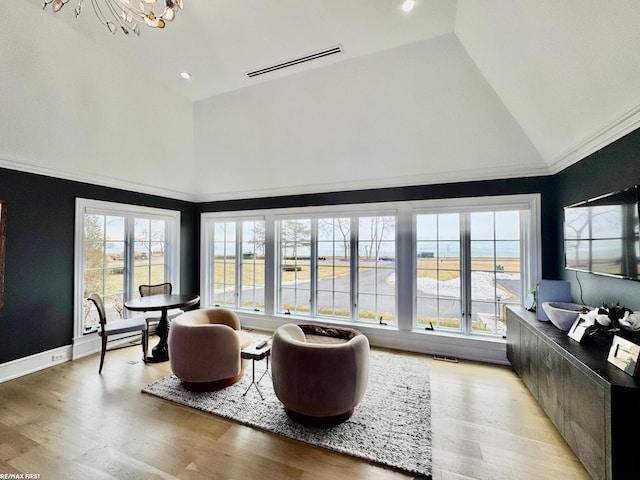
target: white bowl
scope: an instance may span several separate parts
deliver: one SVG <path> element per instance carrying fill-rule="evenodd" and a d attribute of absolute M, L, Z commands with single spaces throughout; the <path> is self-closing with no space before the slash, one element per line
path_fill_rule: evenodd
<path fill-rule="evenodd" d="M 542 305 L 544 311 L 547 315 L 552 323 L 558 328 L 564 331 L 568 331 L 579 315 L 584 307 L 584 305 L 572 303 L 560 302 L 544 302 Z"/>

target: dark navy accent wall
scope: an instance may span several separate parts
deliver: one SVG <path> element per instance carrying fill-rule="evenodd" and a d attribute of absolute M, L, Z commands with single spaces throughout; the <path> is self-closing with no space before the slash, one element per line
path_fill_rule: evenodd
<path fill-rule="evenodd" d="M 582 304 L 580 294 L 582 286 L 582 299 L 585 304 L 598 307 L 604 302 L 611 304 L 618 302 L 634 310 L 640 310 L 640 282 L 630 280 L 610 278 L 587 273 L 578 273 L 564 269 L 564 257 L 562 240 L 562 207 L 574 203 L 607 193 L 620 190 L 640 183 L 640 130 L 637 130 L 558 173 L 555 177 L 558 195 L 556 213 L 556 220 L 559 233 L 555 247 L 559 253 L 558 268 L 561 273 L 559 278 L 571 281 L 573 300 Z"/>
<path fill-rule="evenodd" d="M 74 253 L 75 199 L 79 197 L 181 211 L 181 291 L 197 293 L 199 288 L 198 273 L 197 228 L 199 221 L 192 203 L 10 170 L 0 168 L 0 199 L 7 200 L 7 222 L 5 281 L 5 311 L 0 320 L 0 337 L 2 344 L 0 351 L 0 363 L 6 362 L 70 344 L 73 336 Z"/>

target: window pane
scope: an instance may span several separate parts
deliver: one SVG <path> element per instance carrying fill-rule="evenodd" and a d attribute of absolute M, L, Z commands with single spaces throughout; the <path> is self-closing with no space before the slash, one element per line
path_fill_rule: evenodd
<path fill-rule="evenodd" d="M 416 224 L 427 227 L 416 232 L 416 318 L 417 326 L 429 328 L 461 330 L 462 326 L 461 292 L 462 288 L 460 253 L 461 248 L 459 234 L 460 219 L 458 214 L 426 214 L 416 216 Z"/>
<path fill-rule="evenodd" d="M 493 240 L 495 236 L 494 219 L 494 212 L 475 212 L 470 214 L 471 232 L 471 240 Z"/>
<path fill-rule="evenodd" d="M 505 240 L 520 240 L 520 211 L 506 211 L 504 212 L 495 212 L 495 223 L 496 239 Z"/>
<path fill-rule="evenodd" d="M 396 257 L 395 239 L 396 235 L 396 220 L 394 216 L 359 217 L 358 234 L 358 295 L 357 306 L 359 319 L 375 322 L 396 323 L 396 293 L 395 289 Z"/>
<path fill-rule="evenodd" d="M 134 265 L 134 278 L 133 283 L 135 287 L 136 291 L 133 298 L 139 298 L 139 285 L 147 285 L 151 284 L 149 280 L 150 275 L 148 266 L 144 265 Z"/>
<path fill-rule="evenodd" d="M 87 298 L 92 292 L 102 295 L 108 319 L 121 318 L 123 314 L 124 271 L 125 236 L 124 227 L 124 219 L 120 217 L 86 214 L 83 220 L 84 239 L 83 244 L 83 298 Z M 88 333 L 94 332 L 99 324 L 99 318 L 91 303 L 84 301 L 83 306 L 83 332 Z"/>
<path fill-rule="evenodd" d="M 265 228 L 264 221 L 257 221 L 252 220 L 242 222 L 242 240 L 241 273 L 240 308 L 248 308 L 254 310 L 264 310 L 264 303 L 265 267 L 264 261 L 265 237 Z"/>
<path fill-rule="evenodd" d="M 159 220 L 144 218 L 136 218 L 134 223 L 135 225 L 134 239 L 135 237 L 134 258 L 135 272 L 134 285 L 137 289 L 139 285 L 144 284 L 156 285 L 166 281 L 165 276 L 166 272 L 165 265 L 165 242 L 166 222 L 163 220 Z"/>
<path fill-rule="evenodd" d="M 438 232 L 438 238 L 440 241 L 449 240 L 456 242 L 458 242 L 460 238 L 460 215 L 457 213 L 450 213 L 446 214 L 437 214 Z"/>
<path fill-rule="evenodd" d="M 156 284 L 163 283 L 167 281 L 166 275 L 167 269 L 165 252 L 166 250 L 166 234 L 167 228 L 165 220 L 151 220 L 150 226 L 151 230 L 151 235 L 149 249 L 149 262 L 151 266 L 151 283 Z"/>
<path fill-rule="evenodd" d="M 351 231 L 349 218 L 322 218 L 318 221 L 318 233 L 317 250 L 318 254 L 317 269 L 317 291 L 316 296 L 317 314 L 323 316 L 332 316 L 347 318 L 351 318 L 351 280 L 350 276 L 351 268 L 350 242 Z"/>
<path fill-rule="evenodd" d="M 505 315 L 504 309 L 507 304 L 521 304 L 520 211 L 508 211 L 506 212 L 486 212 L 470 214 L 471 220 L 470 244 L 471 254 L 471 332 L 478 333 L 501 335 L 506 332 Z"/>
<path fill-rule="evenodd" d="M 213 227 L 213 248 L 214 252 L 213 271 L 213 301 L 215 305 L 232 306 L 236 306 L 236 222 L 216 222 Z"/>
<path fill-rule="evenodd" d="M 310 315 L 311 284 L 310 260 L 311 250 L 311 219 L 297 219 L 295 220 L 284 220 L 280 221 L 280 304 L 280 312 L 287 313 L 294 313 L 304 315 Z"/>
<path fill-rule="evenodd" d="M 437 222 L 438 220 L 437 215 L 418 215 L 416 218 L 416 238 L 417 238 L 423 241 L 429 240 L 433 241 L 438 238 L 438 233 Z M 429 244 L 433 244 L 433 242 L 429 242 Z"/>

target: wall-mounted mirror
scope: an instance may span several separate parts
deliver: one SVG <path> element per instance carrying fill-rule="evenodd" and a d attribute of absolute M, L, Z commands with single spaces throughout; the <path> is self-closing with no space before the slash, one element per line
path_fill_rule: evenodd
<path fill-rule="evenodd" d="M 5 248 L 6 234 L 7 212 L 7 206 L 5 201 L 0 200 L 0 316 L 3 316 L 4 306 L 4 282 L 5 260 Z"/>

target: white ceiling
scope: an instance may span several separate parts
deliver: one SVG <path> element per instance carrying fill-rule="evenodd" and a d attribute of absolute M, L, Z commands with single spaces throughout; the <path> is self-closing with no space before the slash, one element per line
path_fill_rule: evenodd
<path fill-rule="evenodd" d="M 73 17 L 74 0 L 56 14 L 41 9 L 41 0 L 13 3 L 0 19 L 0 166 L 172 197 L 198 201 L 552 174 L 636 128 L 640 116 L 640 2 L 589 0 L 418 0 L 413 12 L 403 13 L 400 0 L 267 0 L 259 1 L 184 0 L 186 8 L 162 31 L 143 27 L 141 37 L 112 36 L 95 18 L 87 1 L 78 20 Z M 245 73 L 337 45 L 343 47 L 343 53 L 250 79 Z M 188 70 L 194 77 L 186 82 L 177 74 Z"/>

